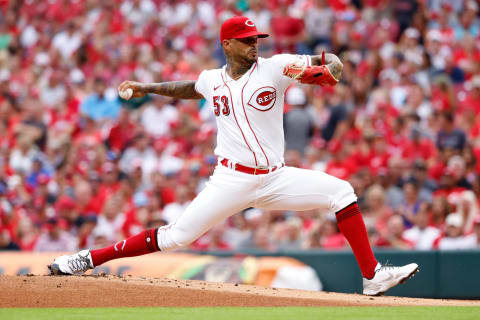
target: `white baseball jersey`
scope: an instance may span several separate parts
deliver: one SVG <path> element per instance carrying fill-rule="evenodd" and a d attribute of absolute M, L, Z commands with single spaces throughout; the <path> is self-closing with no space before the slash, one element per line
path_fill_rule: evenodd
<path fill-rule="evenodd" d="M 234 170 L 232 166 L 226 167 L 219 163 L 205 187 L 174 222 L 158 229 L 158 246 L 163 251 L 174 249 L 189 244 L 215 225 L 232 215 L 250 207 L 254 207 L 269 210 L 306 210 L 317 209 L 323 211 L 336 212 L 357 200 L 353 189 L 349 183 L 322 172 L 284 166 L 267 174 L 259 175 L 245 173 Z M 286 89 L 294 80 L 283 75 L 283 68 L 288 64 L 302 60 L 310 66 L 311 61 L 309 56 L 282 54 L 266 59 L 261 58 L 238 80 L 231 79 L 226 72 L 226 68 L 202 71 L 196 84 L 195 89 L 204 96 L 216 116 L 218 129 L 216 155 L 250 167 L 272 167 L 283 162 L 284 144 L 283 117 L 284 94 Z"/>
<path fill-rule="evenodd" d="M 280 54 L 267 59 L 259 57 L 257 62 L 238 80 L 231 79 L 226 71 L 226 66 L 220 69 L 204 70 L 200 75 L 195 86 L 196 91 L 203 95 L 216 117 L 218 131 L 217 136 L 217 146 L 215 150 L 216 155 L 250 167 L 270 167 L 283 163 L 284 145 L 283 116 L 285 90 L 295 80 L 283 75 L 283 70 L 286 65 L 300 60 L 308 65 L 312 64 L 310 56 L 285 54 Z"/>

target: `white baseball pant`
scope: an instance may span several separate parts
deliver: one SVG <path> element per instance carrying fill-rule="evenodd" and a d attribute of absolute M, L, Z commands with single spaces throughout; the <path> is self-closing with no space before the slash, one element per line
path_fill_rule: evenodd
<path fill-rule="evenodd" d="M 178 219 L 171 224 L 158 229 L 158 246 L 163 252 L 190 244 L 215 225 L 234 214 L 250 207 L 272 210 L 287 210 L 300 211 L 314 209 L 318 209 L 330 212 L 336 212 L 357 200 L 356 196 L 352 187 L 348 182 L 322 172 L 292 167 L 283 167 L 273 172 L 262 175 L 253 175 L 236 171 L 219 164 L 203 190 L 197 196 Z"/>

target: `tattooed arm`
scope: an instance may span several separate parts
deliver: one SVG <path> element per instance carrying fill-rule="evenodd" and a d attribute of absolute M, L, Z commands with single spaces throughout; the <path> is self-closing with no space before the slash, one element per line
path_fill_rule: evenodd
<path fill-rule="evenodd" d="M 181 99 L 201 99 L 204 97 L 195 90 L 195 85 L 196 81 L 178 81 L 158 83 L 143 83 L 131 81 L 123 81 L 118 88 L 118 91 L 123 91 L 129 88 L 133 89 L 133 95 L 131 96 L 136 98 L 145 96 L 147 93 L 151 93 Z"/>
<path fill-rule="evenodd" d="M 335 79 L 339 80 L 341 76 L 343 68 L 343 65 L 339 58 L 334 54 L 329 53 L 325 53 L 325 63 Z M 321 55 L 317 55 L 315 56 L 311 56 L 312 64 L 313 65 L 321 65 L 322 63 Z"/>

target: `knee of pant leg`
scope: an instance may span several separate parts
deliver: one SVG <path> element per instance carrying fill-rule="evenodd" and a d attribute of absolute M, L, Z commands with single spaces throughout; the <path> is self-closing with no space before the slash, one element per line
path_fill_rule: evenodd
<path fill-rule="evenodd" d="M 195 234 L 189 231 L 181 229 L 182 228 L 175 228 L 173 233 L 172 234 L 173 239 L 177 244 L 180 247 L 186 246 L 190 244 L 195 240 L 198 238 Z"/>
<path fill-rule="evenodd" d="M 192 233 L 177 227 L 178 226 L 172 225 L 165 226 L 159 228 L 158 231 L 157 239 L 160 250 L 165 251 L 186 246 L 193 242 L 197 238 Z"/>
<path fill-rule="evenodd" d="M 349 182 L 344 180 L 340 180 L 337 187 L 338 188 L 336 193 L 334 197 L 333 198 L 333 208 L 334 212 L 335 212 L 339 211 L 347 206 L 352 203 L 357 201 L 357 197 L 352 186 Z"/>

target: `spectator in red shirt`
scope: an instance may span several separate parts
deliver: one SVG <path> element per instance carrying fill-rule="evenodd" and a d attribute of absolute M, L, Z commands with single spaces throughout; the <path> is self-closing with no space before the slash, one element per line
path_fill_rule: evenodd
<path fill-rule="evenodd" d="M 100 203 L 101 203 L 102 208 L 108 198 L 119 190 L 120 186 L 120 182 L 118 180 L 118 173 L 116 165 L 112 162 L 106 162 L 102 167 L 102 174 L 101 176 L 102 182 L 100 185 L 94 201 Z"/>
<path fill-rule="evenodd" d="M 384 232 L 380 232 L 380 236 L 375 242 L 375 246 L 382 247 L 386 247 L 396 249 L 406 250 L 414 248 L 414 243 L 413 243 L 402 236 L 405 229 L 401 215 L 392 215 L 388 221 L 387 226 L 388 230 Z"/>
<path fill-rule="evenodd" d="M 341 234 L 335 219 L 333 216 L 327 216 L 326 220 L 322 224 L 322 231 L 321 244 L 322 248 L 329 250 L 336 250 L 345 249 L 346 245 L 345 237 Z"/>
<path fill-rule="evenodd" d="M 130 113 L 124 107 L 120 112 L 119 118 L 117 120 L 115 125 L 111 129 L 107 141 L 111 150 L 118 154 L 124 151 L 130 142 L 131 143 L 136 134 L 136 130 L 137 126 L 130 118 Z"/>
<path fill-rule="evenodd" d="M 17 235 L 16 233 L 18 243 L 22 251 L 32 251 L 35 246 L 39 236 L 39 230 L 33 224 L 29 217 L 23 216 L 20 220 L 17 229 Z"/>
<path fill-rule="evenodd" d="M 451 211 L 451 207 L 447 200 L 445 196 L 435 196 L 432 201 L 431 208 L 430 220 L 429 224 L 438 228 L 441 230 L 444 230 L 446 217 Z"/>
<path fill-rule="evenodd" d="M 470 81 L 471 89 L 467 94 L 464 100 L 460 102 L 459 108 L 461 109 L 459 111 L 473 110 L 475 116 L 476 116 L 480 115 L 480 75 L 475 75 Z M 478 137 L 478 132 L 477 135 Z"/>
<path fill-rule="evenodd" d="M 366 192 L 365 199 L 366 210 L 363 211 L 364 219 L 367 226 L 371 228 L 375 228 L 379 232 L 385 232 L 387 228 L 388 221 L 393 214 L 393 210 L 385 204 L 385 190 L 379 185 L 373 185 L 368 188 Z"/>
<path fill-rule="evenodd" d="M 327 166 L 325 172 L 329 174 L 337 177 L 341 179 L 348 180 L 349 177 L 356 172 L 357 168 L 355 162 L 347 156 L 346 145 L 341 143 L 340 141 L 336 141 L 332 140 L 329 144 L 329 150 L 332 154 L 332 159 L 328 160 Z"/>
<path fill-rule="evenodd" d="M 401 146 L 402 152 L 402 157 L 403 157 L 411 161 L 421 158 L 425 161 L 429 161 L 433 159 L 436 155 L 436 149 L 434 143 L 429 139 L 423 136 L 421 130 L 418 128 L 413 128 L 410 135 L 410 139 L 406 141 L 403 141 Z"/>
<path fill-rule="evenodd" d="M 304 25 L 303 20 L 292 16 L 289 13 L 289 6 L 287 1 L 281 1 L 277 10 L 271 19 L 272 31 L 275 37 L 275 48 L 277 53 L 288 52 L 296 52 L 296 44 L 302 41 L 304 34 Z"/>

